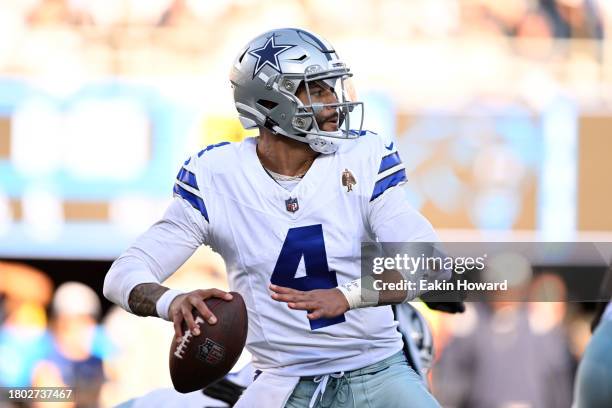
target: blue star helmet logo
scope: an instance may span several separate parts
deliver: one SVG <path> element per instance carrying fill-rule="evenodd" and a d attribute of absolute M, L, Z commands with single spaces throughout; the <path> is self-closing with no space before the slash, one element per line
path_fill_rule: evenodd
<path fill-rule="evenodd" d="M 253 78 L 267 65 L 282 74 L 279 64 L 278 56 L 285 51 L 294 47 L 296 45 L 282 44 L 275 44 L 275 36 L 274 36 L 269 37 L 263 47 L 250 51 L 249 54 L 258 59 L 257 60 L 253 74 Z"/>

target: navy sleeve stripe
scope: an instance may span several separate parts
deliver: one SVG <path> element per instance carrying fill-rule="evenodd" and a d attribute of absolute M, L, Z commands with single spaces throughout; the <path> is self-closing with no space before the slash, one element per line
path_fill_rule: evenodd
<path fill-rule="evenodd" d="M 205 148 L 198 153 L 198 157 L 200 157 L 206 152 L 218 147 L 224 146 L 230 144 L 230 142 L 224 141 L 226 142 L 221 142 L 216 144 L 210 145 Z"/>
<path fill-rule="evenodd" d="M 359 136 L 364 136 L 368 134 L 369 133 L 376 135 L 377 135 L 377 133 L 369 130 L 363 130 L 349 129 L 349 134 Z"/>
<path fill-rule="evenodd" d="M 200 212 L 207 222 L 209 222 L 208 214 L 203 199 L 192 193 L 183 188 L 177 184 L 175 184 L 173 190 L 174 194 L 181 197 L 187 201 L 191 206 Z"/>
<path fill-rule="evenodd" d="M 394 152 L 382 158 L 378 174 L 379 174 L 397 165 L 402 163 L 400 158 L 398 152 Z"/>
<path fill-rule="evenodd" d="M 370 202 L 376 199 L 388 189 L 397 185 L 403 182 L 407 181 L 405 169 L 401 169 L 380 180 L 375 184 L 373 193 Z"/>
<path fill-rule="evenodd" d="M 177 180 L 178 180 L 193 188 L 199 191 L 195 175 L 192 172 L 182 167 L 177 176 Z"/>

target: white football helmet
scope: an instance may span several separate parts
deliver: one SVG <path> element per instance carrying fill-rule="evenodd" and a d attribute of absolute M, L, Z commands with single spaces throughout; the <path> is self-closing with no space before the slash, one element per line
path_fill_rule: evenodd
<path fill-rule="evenodd" d="M 301 29 L 286 28 L 273 30 L 260 35 L 248 43 L 241 51 L 231 68 L 230 79 L 233 87 L 235 104 L 242 125 L 247 129 L 262 126 L 277 134 L 309 144 L 313 150 L 323 153 L 333 153 L 337 148 L 337 139 L 356 139 L 361 133 L 363 122 L 363 103 L 352 101 L 348 94 L 346 80 L 352 76 L 349 69 L 338 57 L 331 45 L 319 36 Z M 336 101 L 332 103 L 313 103 L 310 90 L 313 83 L 321 81 L 334 92 Z M 337 131 L 324 131 L 317 120 L 319 113 L 332 107 L 337 113 Z M 308 97 L 308 103 L 303 103 L 297 96 L 298 89 L 303 86 Z M 356 125 L 355 129 L 351 129 L 351 124 Z"/>

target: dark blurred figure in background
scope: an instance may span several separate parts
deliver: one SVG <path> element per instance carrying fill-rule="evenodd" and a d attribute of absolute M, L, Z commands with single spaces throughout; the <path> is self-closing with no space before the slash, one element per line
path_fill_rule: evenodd
<path fill-rule="evenodd" d="M 530 325 L 528 311 L 524 303 L 507 304 L 493 303 L 488 308 L 478 304 L 472 304 L 478 320 L 473 329 L 463 337 L 452 338 L 434 369 L 434 384 L 442 384 L 434 389 L 434 394 L 445 407 L 491 408 L 516 406 L 525 407 L 569 407 L 571 400 L 573 363 L 566 340 L 558 326 L 544 333 L 536 333 Z"/>
<path fill-rule="evenodd" d="M 434 394 L 444 407 L 453 408 L 467 407 L 472 408 L 532 407 L 563 408 L 570 406 L 572 399 L 572 385 L 575 363 L 571 354 L 568 340 L 562 325 L 567 305 L 561 301 L 567 296 L 562 281 L 554 276 L 540 276 L 529 285 L 531 271 L 520 278 L 521 282 L 515 282 L 511 292 L 497 294 L 489 304 L 469 303 L 465 315 L 457 316 L 456 324 L 458 328 L 444 350 L 433 370 Z M 528 300 L 540 300 L 540 302 L 524 302 Z M 551 301 L 543 301 L 545 296 Z"/>
<path fill-rule="evenodd" d="M 482 19 L 488 19 L 495 22 L 506 35 L 515 36 L 520 25 L 524 24 L 524 19 L 535 16 L 541 16 L 543 22 L 550 27 L 554 37 L 563 39 L 572 38 L 588 38 L 602 40 L 604 36 L 601 14 L 596 0 L 541 0 L 537 1 L 519 0 L 498 0 L 494 2 L 483 1 L 479 3 L 481 10 Z"/>
<path fill-rule="evenodd" d="M 44 358 L 34 369 L 32 380 L 32 386 L 66 386 L 74 388 L 76 400 L 74 406 L 78 408 L 95 407 L 99 405 L 99 394 L 104 381 L 103 363 L 101 358 L 94 354 L 94 343 L 96 339 L 97 329 L 96 323 L 101 311 L 100 301 L 97 295 L 90 287 L 78 282 L 68 282 L 59 286 L 54 296 L 52 304 L 52 317 L 50 327 L 52 339 L 52 347 Z"/>
<path fill-rule="evenodd" d="M 553 23 L 555 37 L 562 38 L 588 38 L 602 40 L 604 35 L 600 13 L 595 0 L 540 0 L 540 6 L 550 17 Z"/>

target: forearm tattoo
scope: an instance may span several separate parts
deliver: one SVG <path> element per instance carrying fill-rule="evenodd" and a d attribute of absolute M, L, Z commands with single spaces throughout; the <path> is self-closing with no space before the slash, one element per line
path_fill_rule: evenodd
<path fill-rule="evenodd" d="M 133 288 L 129 295 L 128 304 L 132 312 L 133 313 L 140 316 L 158 316 L 156 309 L 156 304 L 162 294 L 169 289 L 156 283 L 145 283 L 137 285 Z"/>

